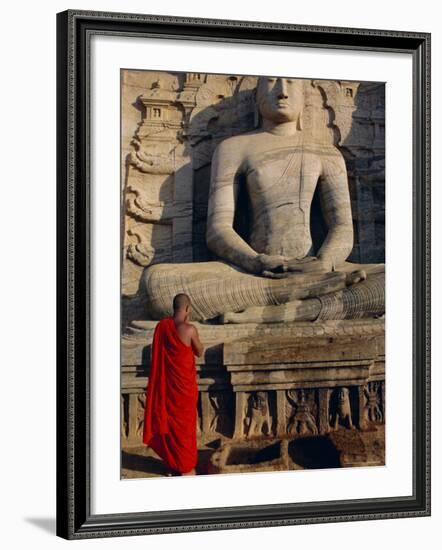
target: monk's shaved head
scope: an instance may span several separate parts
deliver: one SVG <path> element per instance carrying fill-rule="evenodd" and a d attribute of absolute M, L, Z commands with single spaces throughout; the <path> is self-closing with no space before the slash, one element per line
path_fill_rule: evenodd
<path fill-rule="evenodd" d="M 176 312 L 180 310 L 185 310 L 189 305 L 190 307 L 190 299 L 188 295 L 183 293 L 179 293 L 174 297 L 173 302 L 173 308 L 174 312 Z"/>

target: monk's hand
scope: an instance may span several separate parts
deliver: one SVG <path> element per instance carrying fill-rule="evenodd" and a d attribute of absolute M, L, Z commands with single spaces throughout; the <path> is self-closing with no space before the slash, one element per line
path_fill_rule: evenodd
<path fill-rule="evenodd" d="M 328 272 L 332 271 L 332 267 L 331 262 L 326 261 L 323 259 L 313 256 L 307 256 L 300 259 L 292 258 L 287 261 L 287 270 L 290 272 L 307 273 Z"/>
<path fill-rule="evenodd" d="M 257 263 L 257 267 L 256 272 L 260 275 L 272 278 L 279 278 L 287 276 L 287 257 L 279 255 L 275 255 L 259 254 L 256 259 Z"/>

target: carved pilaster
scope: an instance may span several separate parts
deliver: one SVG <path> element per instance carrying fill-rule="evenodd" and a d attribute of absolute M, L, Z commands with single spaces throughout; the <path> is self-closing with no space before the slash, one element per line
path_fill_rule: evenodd
<path fill-rule="evenodd" d="M 210 428 L 213 416 L 212 408 L 209 397 L 209 391 L 205 391 L 200 393 L 201 403 L 202 429 L 203 433 L 207 434 L 210 432 Z"/>
<path fill-rule="evenodd" d="M 385 424 L 386 420 L 386 411 L 385 392 L 385 381 L 381 381 L 380 384 L 381 402 L 381 406 L 383 418 L 383 421 Z"/>
<path fill-rule="evenodd" d="M 366 386 L 364 385 L 362 386 L 358 386 L 358 425 L 359 429 L 363 431 L 367 430 L 369 426 L 369 422 L 367 404 L 367 398 L 365 394 L 366 390 Z"/>
<path fill-rule="evenodd" d="M 128 412 L 128 445 L 136 445 L 141 443 L 140 432 L 140 419 L 139 408 L 141 404 L 139 398 L 139 394 L 135 393 L 129 393 L 128 396 L 129 401 Z"/>
<path fill-rule="evenodd" d="M 318 416 L 319 434 L 325 434 L 329 433 L 330 429 L 330 424 L 329 420 L 330 414 L 329 406 L 330 398 L 330 388 L 318 388 Z"/>
<path fill-rule="evenodd" d="M 122 444 L 125 444 L 127 442 L 128 430 L 128 394 L 121 394 L 121 401 L 120 399 L 121 407 L 120 413 L 121 423 L 121 432 Z"/>
<path fill-rule="evenodd" d="M 276 390 L 276 405 L 277 411 L 276 432 L 277 436 L 282 437 L 286 435 L 287 429 L 286 404 L 286 394 L 285 390 Z"/>
<path fill-rule="evenodd" d="M 235 417 L 234 434 L 234 438 L 242 438 L 244 435 L 244 423 L 246 411 L 246 394 L 243 392 L 236 392 L 235 395 L 236 396 L 235 403 Z"/>

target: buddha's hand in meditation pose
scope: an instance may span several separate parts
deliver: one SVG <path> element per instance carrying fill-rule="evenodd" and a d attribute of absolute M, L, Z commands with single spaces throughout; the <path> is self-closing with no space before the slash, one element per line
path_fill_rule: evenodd
<path fill-rule="evenodd" d="M 257 257 L 257 263 L 258 265 L 257 274 L 271 278 L 281 278 L 289 276 L 292 273 L 307 273 L 328 272 L 332 271 L 332 266 L 331 262 L 327 262 L 314 256 L 307 256 L 303 258 L 292 258 L 280 255 L 275 255 L 259 254 Z"/>
<path fill-rule="evenodd" d="M 307 256 L 303 258 L 292 258 L 280 255 L 275 255 L 259 254 L 257 258 L 258 267 L 257 272 L 259 275 L 271 278 L 283 278 L 288 276 L 292 273 L 316 273 L 320 272 L 324 273 L 332 271 L 332 264 L 314 256 Z"/>
<path fill-rule="evenodd" d="M 334 269 L 332 262 L 315 256 L 307 256 L 301 259 L 293 258 L 288 259 L 286 263 L 286 268 L 287 272 L 302 273 L 306 274 L 311 273 L 329 273 L 335 270 Z M 346 274 L 346 284 L 349 285 L 357 283 L 366 279 L 368 274 L 363 270 L 359 269 Z"/>
<path fill-rule="evenodd" d="M 256 258 L 257 267 L 256 270 L 256 274 L 267 277 L 272 278 L 279 278 L 288 276 L 287 269 L 287 263 L 288 259 L 286 256 L 278 255 L 259 254 Z"/>
<path fill-rule="evenodd" d="M 315 256 L 307 256 L 301 259 L 295 258 L 289 258 L 286 263 L 287 267 L 287 271 L 292 272 L 306 273 L 327 272 L 331 272 L 333 269 L 332 262 L 319 258 Z"/>

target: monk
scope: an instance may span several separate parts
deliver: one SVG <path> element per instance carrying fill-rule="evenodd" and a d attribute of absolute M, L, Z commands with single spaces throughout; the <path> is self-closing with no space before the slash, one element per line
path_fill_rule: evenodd
<path fill-rule="evenodd" d="M 160 320 L 154 331 L 151 352 L 151 369 L 146 394 L 143 442 L 151 447 L 163 460 L 170 469 L 182 475 L 194 475 L 197 462 L 197 441 L 196 434 L 198 387 L 196 379 L 195 356 L 200 357 L 204 351 L 196 327 L 188 322 L 191 311 L 191 304 L 189 296 L 181 292 L 173 298 L 173 315 Z"/>

